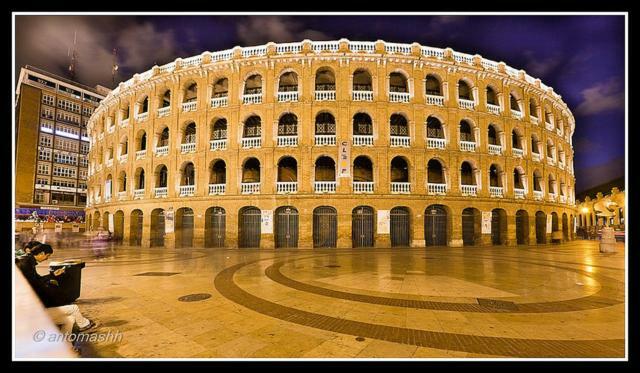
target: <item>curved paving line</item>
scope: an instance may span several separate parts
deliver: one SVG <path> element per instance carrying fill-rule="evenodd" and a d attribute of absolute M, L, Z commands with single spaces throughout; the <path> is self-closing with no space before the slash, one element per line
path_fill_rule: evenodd
<path fill-rule="evenodd" d="M 277 262 L 266 268 L 265 273 L 268 278 L 277 283 L 301 291 L 323 296 L 365 303 L 400 307 L 447 311 L 494 313 L 541 313 L 581 311 L 611 306 L 623 302 L 613 299 L 607 298 L 608 293 L 617 291 L 614 287 L 603 285 L 597 293 L 584 297 L 561 301 L 525 303 L 516 303 L 517 310 L 498 309 L 471 303 L 442 302 L 384 297 L 353 293 L 330 289 L 298 281 L 285 276 L 280 271 L 281 267 L 288 263 L 295 262 L 296 258 L 287 261 Z M 580 273 L 593 277 L 593 275 L 579 270 L 569 268 L 529 262 L 525 263 L 562 269 Z M 606 278 L 611 281 L 618 281 L 613 279 Z M 504 259 L 497 260 L 510 261 Z M 522 263 L 524 261 L 516 261 Z"/>
<path fill-rule="evenodd" d="M 264 315 L 305 326 L 333 332 L 425 347 L 474 353 L 506 356 L 529 357 L 624 357 L 625 343 L 624 339 L 602 340 L 539 340 L 480 336 L 421 330 L 380 325 L 338 318 L 300 310 L 275 303 L 255 296 L 238 287 L 233 280 L 234 274 L 242 267 L 258 262 L 254 261 L 231 266 L 221 271 L 214 279 L 215 289 L 226 298 L 249 309 Z"/>

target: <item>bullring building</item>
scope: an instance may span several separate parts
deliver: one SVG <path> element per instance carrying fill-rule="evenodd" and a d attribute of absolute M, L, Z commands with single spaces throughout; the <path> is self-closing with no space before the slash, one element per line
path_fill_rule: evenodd
<path fill-rule="evenodd" d="M 575 126 L 572 114 L 556 92 L 521 70 L 475 55 L 413 44 L 341 41 L 287 43 L 235 48 L 177 60 L 134 76 L 111 92 L 92 115 L 88 125 L 90 139 L 87 220 L 90 229 L 109 228 L 124 244 L 167 247 L 324 248 L 547 244 L 553 240 L 568 241 L 575 235 L 575 211 L 572 136 Z"/>

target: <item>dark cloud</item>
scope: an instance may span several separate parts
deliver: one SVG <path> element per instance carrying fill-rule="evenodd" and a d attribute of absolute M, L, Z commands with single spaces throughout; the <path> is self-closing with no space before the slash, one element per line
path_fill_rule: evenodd
<path fill-rule="evenodd" d="M 584 100 L 576 109 L 575 112 L 580 115 L 589 115 L 624 108 L 625 98 L 622 81 L 618 78 L 611 78 L 606 81 L 598 83 L 591 87 L 585 89 L 581 92 Z"/>
<path fill-rule="evenodd" d="M 256 16 L 245 19 L 245 22 L 239 22 L 237 26 L 237 35 L 241 45 L 245 45 L 249 46 L 271 42 L 292 42 L 306 39 L 322 41 L 323 40 L 330 40 L 333 38 L 320 31 L 305 28 L 303 23 L 290 17 L 280 16 Z"/>

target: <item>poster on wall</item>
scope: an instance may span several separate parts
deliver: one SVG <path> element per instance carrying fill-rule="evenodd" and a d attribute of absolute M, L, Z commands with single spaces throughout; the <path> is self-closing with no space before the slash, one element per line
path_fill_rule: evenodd
<path fill-rule="evenodd" d="M 165 232 L 166 234 L 175 232 L 174 231 L 174 214 L 173 207 L 169 207 L 164 213 L 165 217 Z"/>
<path fill-rule="evenodd" d="M 389 234 L 390 232 L 390 210 L 378 210 L 377 215 L 377 233 L 380 234 Z"/>
<path fill-rule="evenodd" d="M 546 233 L 552 233 L 552 215 L 550 214 L 548 215 L 547 216 Z"/>
<path fill-rule="evenodd" d="M 80 232 L 80 228 L 79 224 L 74 223 L 73 225 L 72 223 L 72 232 L 76 232 L 74 233 Z"/>
<path fill-rule="evenodd" d="M 482 215 L 481 234 L 491 234 L 491 228 L 492 212 L 490 211 L 487 212 L 483 211 Z"/>
<path fill-rule="evenodd" d="M 55 232 L 57 233 L 61 233 L 63 229 L 63 224 L 61 223 L 56 223 L 55 226 Z"/>
<path fill-rule="evenodd" d="M 273 210 L 262 210 L 261 221 L 261 234 L 273 234 Z"/>
<path fill-rule="evenodd" d="M 350 143 L 347 141 L 342 141 L 339 147 L 338 164 L 339 170 L 338 177 L 350 177 Z"/>
<path fill-rule="evenodd" d="M 113 233 L 114 231 L 114 216 L 113 214 L 109 214 L 108 219 L 108 230 Z"/>
<path fill-rule="evenodd" d="M 574 227 L 574 233 L 577 233 L 577 216 L 574 216 L 573 229 Z"/>

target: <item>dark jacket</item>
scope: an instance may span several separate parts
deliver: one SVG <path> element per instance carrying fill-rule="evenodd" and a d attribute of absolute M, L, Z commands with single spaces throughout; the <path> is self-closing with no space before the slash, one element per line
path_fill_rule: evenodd
<path fill-rule="evenodd" d="M 23 274 L 35 292 L 43 303 L 45 307 L 50 307 L 57 306 L 59 302 L 57 300 L 59 292 L 59 287 L 51 281 L 56 279 L 52 274 L 44 276 L 39 275 L 36 270 L 37 260 L 31 255 L 27 254 L 15 259 L 16 264 Z"/>

